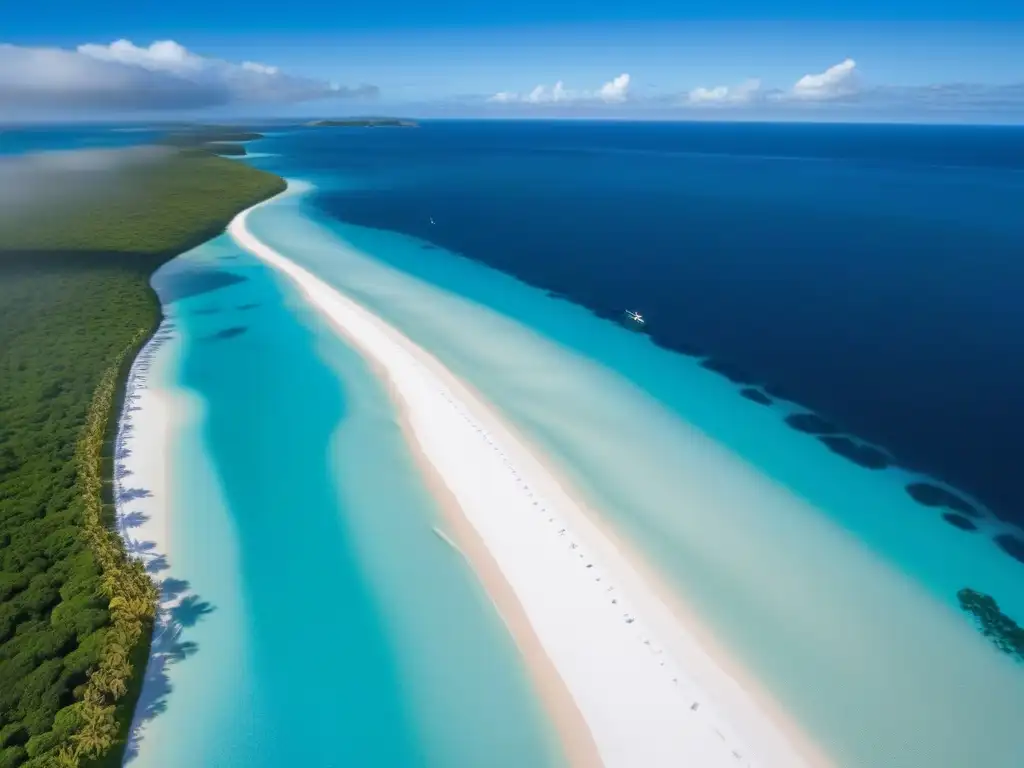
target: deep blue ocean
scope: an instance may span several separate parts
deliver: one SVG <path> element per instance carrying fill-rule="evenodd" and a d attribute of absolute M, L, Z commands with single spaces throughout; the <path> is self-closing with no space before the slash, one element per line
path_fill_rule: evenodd
<path fill-rule="evenodd" d="M 650 336 L 660 346 L 705 357 L 738 383 L 759 385 L 820 414 L 840 431 L 880 447 L 859 459 L 867 468 L 892 462 L 934 476 L 973 496 L 1005 520 L 1024 524 L 1024 484 L 1017 478 L 1024 422 L 1024 176 L 1024 128 L 955 126 L 465 121 L 424 123 L 419 129 L 300 130 L 279 135 L 259 147 L 288 156 L 289 172 L 313 180 L 340 173 L 347 182 L 321 189 L 315 200 L 321 211 L 346 222 L 413 235 L 499 269 L 612 318 L 631 308 L 647 316 Z"/>

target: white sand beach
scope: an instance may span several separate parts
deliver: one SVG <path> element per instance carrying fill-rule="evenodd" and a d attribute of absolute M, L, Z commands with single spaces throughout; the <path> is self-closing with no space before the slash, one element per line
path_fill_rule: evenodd
<path fill-rule="evenodd" d="M 125 397 L 119 421 L 116 445 L 114 487 L 119 531 L 130 553 L 138 557 L 149 567 L 158 559 L 168 557 L 167 512 L 167 492 L 168 488 L 167 453 L 173 423 L 173 406 L 169 394 L 157 386 L 150 386 L 150 376 L 156 353 L 169 332 L 165 321 L 133 362 L 126 385 Z"/>
<path fill-rule="evenodd" d="M 184 395 L 166 388 L 159 383 L 161 376 L 153 376 L 161 347 L 170 341 L 174 332 L 173 323 L 165 318 L 154 335 L 137 356 L 130 370 L 117 432 L 114 474 L 114 488 L 117 524 L 129 554 L 140 559 L 161 589 L 161 598 L 142 690 L 135 712 L 127 753 L 129 759 L 137 750 L 154 704 L 164 697 L 168 688 L 166 668 L 174 660 L 170 651 L 180 630 L 173 622 L 171 612 L 188 595 L 182 589 L 169 589 L 165 577 L 169 568 L 170 546 L 169 524 L 171 475 L 169 470 L 170 452 L 176 434 L 190 413 Z"/>
<path fill-rule="evenodd" d="M 233 220 L 228 231 L 238 244 L 289 278 L 321 314 L 362 353 L 389 385 L 411 444 L 446 513 L 452 541 L 472 565 L 519 644 L 574 765 L 653 768 L 670 765 L 791 767 L 823 764 L 827 761 L 778 713 L 760 703 L 726 670 L 734 668 L 689 616 L 682 614 L 648 572 L 571 492 L 569 488 L 485 402 L 428 353 L 372 314 L 256 238 L 245 226 L 251 208 Z"/>

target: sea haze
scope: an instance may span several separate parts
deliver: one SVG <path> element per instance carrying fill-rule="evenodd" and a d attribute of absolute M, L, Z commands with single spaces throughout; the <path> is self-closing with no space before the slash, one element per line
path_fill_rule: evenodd
<path fill-rule="evenodd" d="M 1020 436 L 1024 429 L 1024 260 L 1024 128 L 985 127 L 771 124 L 653 124 L 558 122 L 427 122 L 418 130 L 372 129 L 303 130 L 275 137 L 272 151 L 286 153 L 290 174 L 324 182 L 314 202 L 322 212 L 346 222 L 411 234 L 570 298 L 603 316 L 618 317 L 626 307 L 645 313 L 655 343 L 684 353 L 706 355 L 736 381 L 762 385 L 823 415 L 839 429 L 884 448 L 891 457 L 870 451 L 859 459 L 868 466 L 894 462 L 938 478 L 984 502 L 1002 519 L 1024 524 L 1024 484 L 1017 479 Z"/>
<path fill-rule="evenodd" d="M 0 124 L 0 156 L 40 151 L 87 149 L 109 149 L 126 147 L 152 142 L 167 130 L 152 126 L 130 125 L 81 125 L 77 124 L 57 125 L 19 125 L 6 127 Z"/>

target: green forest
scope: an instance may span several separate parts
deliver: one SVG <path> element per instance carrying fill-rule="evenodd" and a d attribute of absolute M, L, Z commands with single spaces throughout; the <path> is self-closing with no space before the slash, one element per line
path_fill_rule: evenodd
<path fill-rule="evenodd" d="M 118 392 L 131 358 L 159 324 L 160 308 L 148 278 L 162 262 L 218 234 L 237 212 L 284 189 L 286 183 L 276 176 L 204 152 L 173 152 L 168 158 L 111 177 L 111 191 L 59 211 L 30 209 L 15 219 L 0 220 L 0 767 L 119 765 L 146 657 L 157 592 L 139 563 L 126 557 L 120 538 L 114 533 L 110 486 L 112 424 L 119 407 Z"/>
<path fill-rule="evenodd" d="M 182 148 L 202 149 L 213 154 L 232 157 L 245 156 L 247 152 L 243 142 L 265 138 L 262 134 L 235 127 L 209 125 L 205 126 L 190 126 L 185 129 L 169 133 L 161 142 L 167 145 Z"/>

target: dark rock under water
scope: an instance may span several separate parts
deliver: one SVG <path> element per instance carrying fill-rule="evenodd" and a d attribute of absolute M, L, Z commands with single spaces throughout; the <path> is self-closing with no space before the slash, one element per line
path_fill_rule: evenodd
<path fill-rule="evenodd" d="M 759 389 L 747 387 L 740 390 L 740 395 L 756 403 L 767 406 L 772 404 L 773 401 Z"/>
<path fill-rule="evenodd" d="M 959 496 L 946 489 L 927 482 L 918 482 L 907 485 L 905 489 L 910 496 L 921 505 L 934 508 L 947 508 L 969 517 L 978 518 L 983 515 L 971 504 Z"/>
<path fill-rule="evenodd" d="M 1011 534 L 1000 534 L 995 537 L 996 544 L 1006 553 L 1023 564 L 1024 564 L 1024 539 Z"/>
<path fill-rule="evenodd" d="M 246 281 L 247 278 L 228 272 L 210 269 L 188 269 L 167 275 L 161 279 L 159 292 L 161 300 L 165 303 L 171 303 L 214 291 Z"/>
<path fill-rule="evenodd" d="M 964 531 L 973 531 L 977 530 L 977 525 L 967 517 L 951 512 L 943 514 L 943 519 L 948 523 Z"/>
<path fill-rule="evenodd" d="M 982 635 L 990 639 L 996 648 L 1020 661 L 1024 661 L 1024 630 L 1012 619 L 1001 611 L 996 600 L 991 596 L 969 588 L 963 588 L 957 594 L 961 609 L 973 617 L 975 624 Z"/>
<path fill-rule="evenodd" d="M 875 470 L 886 469 L 891 463 L 889 457 L 882 451 L 874 447 L 858 443 L 846 437 L 828 436 L 821 436 L 819 440 L 835 453 L 864 468 Z"/>
<path fill-rule="evenodd" d="M 211 335 L 206 339 L 211 341 L 218 340 L 227 340 L 241 335 L 247 331 L 247 326 L 236 326 L 234 327 L 226 328 Z"/>
<path fill-rule="evenodd" d="M 785 422 L 791 427 L 796 430 L 810 434 L 817 434 L 824 435 L 837 434 L 842 431 L 835 425 L 816 414 L 810 413 L 803 413 L 799 414 L 791 414 L 785 418 Z"/>

